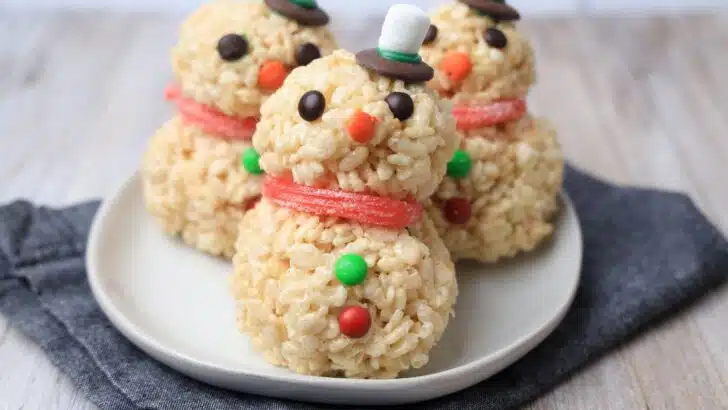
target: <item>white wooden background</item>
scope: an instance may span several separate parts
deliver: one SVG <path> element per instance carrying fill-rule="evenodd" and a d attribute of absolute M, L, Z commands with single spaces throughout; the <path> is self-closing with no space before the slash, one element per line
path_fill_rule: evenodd
<path fill-rule="evenodd" d="M 626 10 L 649 11 L 659 10 L 677 12 L 684 10 L 703 10 L 728 9 L 728 0 L 508 0 L 513 5 L 526 15 L 549 13 L 607 13 Z M 183 11 L 192 9 L 204 0 L 0 0 L 0 5 L 4 5 L 22 8 L 45 9 L 70 8 L 97 8 L 129 11 L 133 10 L 174 11 Z M 347 13 L 351 16 L 372 13 L 378 13 L 395 3 L 406 3 L 415 4 L 428 8 L 451 0 L 319 0 L 319 3 L 329 11 L 338 13 Z"/>
<path fill-rule="evenodd" d="M 579 166 L 612 180 L 682 190 L 690 194 L 723 232 L 728 232 L 728 184 L 725 177 L 728 158 L 728 46 L 728 14 L 685 15 L 675 12 L 669 17 L 626 17 L 528 19 L 521 24 L 533 39 L 537 52 L 540 81 L 529 100 L 535 113 L 549 117 L 559 129 L 566 156 Z M 122 14 L 107 12 L 13 13 L 0 9 L 0 204 L 23 196 L 44 204 L 60 205 L 105 195 L 135 169 L 150 134 L 172 113 L 160 96 L 169 78 L 168 49 L 175 40 L 176 19 L 150 13 Z M 728 410 L 728 286 L 706 300 L 611 354 L 527 408 L 531 410 L 561 409 L 590 410 L 672 409 L 683 410 Z M 0 317 L 0 409 L 52 410 L 93 408 L 33 344 Z M 336 28 L 344 46 L 353 47 L 355 38 L 374 42 L 376 21 L 338 22 Z"/>

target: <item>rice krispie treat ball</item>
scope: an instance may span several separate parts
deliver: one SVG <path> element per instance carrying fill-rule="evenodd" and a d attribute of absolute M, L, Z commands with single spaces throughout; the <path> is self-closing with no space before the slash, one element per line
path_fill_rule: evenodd
<path fill-rule="evenodd" d="M 432 69 L 420 61 L 417 52 L 430 22 L 426 14 L 413 6 L 397 5 L 391 9 L 385 21 L 378 51 L 373 49 L 354 55 L 342 50 L 294 71 L 281 89 L 265 103 L 254 144 L 267 175 L 260 203 L 242 219 L 230 288 L 237 302 L 239 326 L 268 362 L 302 374 L 367 378 L 393 378 L 405 370 L 426 365 L 431 350 L 445 332 L 458 292 L 453 263 L 431 220 L 424 215 L 418 200 L 426 200 L 438 186 L 458 142 L 449 106 L 424 84 L 432 77 Z"/>
<path fill-rule="evenodd" d="M 443 6 L 434 13 L 430 29 L 421 53 L 427 62 L 438 69 L 430 85 L 454 103 L 453 112 L 461 138 L 460 146 L 449 163 L 447 175 L 426 208 L 454 259 L 472 259 L 488 263 L 534 249 L 554 231 L 552 218 L 559 207 L 558 194 L 561 188 L 564 166 L 564 161 L 556 133 L 545 120 L 534 118 L 527 113 L 525 98 L 535 79 L 533 51 L 527 39 L 517 31 L 514 22 L 520 18 L 518 12 L 503 2 L 484 0 L 464 0 Z"/>
<path fill-rule="evenodd" d="M 255 151 L 248 151 L 258 121 L 261 104 L 279 87 L 293 68 L 304 65 L 336 49 L 335 41 L 326 26 L 329 17 L 311 0 L 272 0 L 260 1 L 218 0 L 203 5 L 182 24 L 178 41 L 171 54 L 176 83 L 168 88 L 166 97 L 176 103 L 179 113 L 152 137 L 142 162 L 142 175 L 147 209 L 170 235 L 179 235 L 188 244 L 211 254 L 232 258 L 239 222 L 247 209 L 251 208 L 260 196 L 262 172 L 256 165 Z"/>

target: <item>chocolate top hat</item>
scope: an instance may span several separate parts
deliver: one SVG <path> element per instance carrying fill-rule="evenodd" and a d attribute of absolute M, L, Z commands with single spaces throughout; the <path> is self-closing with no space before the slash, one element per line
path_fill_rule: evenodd
<path fill-rule="evenodd" d="M 326 25 L 329 21 L 328 15 L 321 9 L 317 5 L 316 0 L 265 0 L 265 3 L 273 10 L 282 15 L 295 21 L 304 26 L 321 26 Z"/>
<path fill-rule="evenodd" d="M 498 21 L 512 21 L 521 19 L 518 11 L 512 7 L 506 4 L 505 0 L 458 0 L 481 13 L 490 17 Z"/>
<path fill-rule="evenodd" d="M 424 11 L 412 5 L 398 4 L 390 8 L 383 24 L 377 48 L 361 51 L 356 56 L 358 64 L 381 75 L 410 83 L 426 82 L 432 79 L 434 75 L 434 70 L 422 60 L 418 53 L 430 27 L 430 19 Z"/>

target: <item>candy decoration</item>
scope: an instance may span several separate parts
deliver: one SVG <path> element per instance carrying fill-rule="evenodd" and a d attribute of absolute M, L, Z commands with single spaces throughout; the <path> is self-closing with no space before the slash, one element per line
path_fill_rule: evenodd
<path fill-rule="evenodd" d="M 388 58 L 381 53 L 383 52 L 394 53 L 394 55 L 408 55 L 414 64 L 419 63 L 421 60 L 418 54 L 431 23 L 427 14 L 423 11 L 415 6 L 403 4 L 399 4 L 393 6 L 389 9 L 382 27 L 377 48 L 382 56 Z"/>
<path fill-rule="evenodd" d="M 300 66 L 306 66 L 311 62 L 321 57 L 322 54 L 318 46 L 312 43 L 306 43 L 299 46 L 296 50 L 295 56 L 297 64 Z"/>
<path fill-rule="evenodd" d="M 486 42 L 489 46 L 499 49 L 502 49 L 506 47 L 507 43 L 507 38 L 504 33 L 500 30 L 495 28 L 487 28 L 484 35 Z"/>
<path fill-rule="evenodd" d="M 268 60 L 260 66 L 258 74 L 258 85 L 262 88 L 268 90 L 277 90 L 283 83 L 288 74 L 285 66 L 281 62 L 273 60 Z"/>
<path fill-rule="evenodd" d="M 351 338 L 360 338 L 366 335 L 371 325 L 371 317 L 368 310 L 366 308 L 359 306 L 351 306 L 344 309 L 338 316 L 339 327 L 342 334 Z"/>
<path fill-rule="evenodd" d="M 190 98 L 185 97 L 179 87 L 172 85 L 165 90 L 165 98 L 175 102 L 180 116 L 185 123 L 193 124 L 203 130 L 206 134 L 229 140 L 250 140 L 254 134 L 258 120 L 259 119 L 251 117 L 245 118 L 238 118 L 230 116 L 210 106 L 201 104 Z"/>
<path fill-rule="evenodd" d="M 255 149 L 251 147 L 244 151 L 242 158 L 243 168 L 244 166 L 245 170 L 251 174 L 256 175 L 263 173 L 263 171 L 260 166 L 260 156 Z"/>
<path fill-rule="evenodd" d="M 326 103 L 324 95 L 320 92 L 316 90 L 305 92 L 299 101 L 298 110 L 299 114 L 303 119 L 309 122 L 315 121 L 322 116 L 325 110 Z"/>
<path fill-rule="evenodd" d="M 430 44 L 435 41 L 439 32 L 439 29 L 433 24 L 431 24 L 423 41 L 424 45 Z"/>
<path fill-rule="evenodd" d="M 347 132 L 351 139 L 359 143 L 366 143 L 370 141 L 375 134 L 376 125 L 378 121 L 377 118 L 370 115 L 360 110 L 357 110 L 352 117 L 349 118 L 346 125 Z"/>
<path fill-rule="evenodd" d="M 334 268 L 337 279 L 346 286 L 354 286 L 363 282 L 367 275 L 368 267 L 364 258 L 356 254 L 343 254 L 337 261 Z"/>
<path fill-rule="evenodd" d="M 446 220 L 453 224 L 461 225 L 467 223 L 471 215 L 471 204 L 467 199 L 459 197 L 455 197 L 447 200 L 444 205 L 443 212 Z"/>
<path fill-rule="evenodd" d="M 462 131 L 465 131 L 487 127 L 519 119 L 525 115 L 526 111 L 526 104 L 525 100 L 517 99 L 501 100 L 489 104 L 479 105 L 470 105 L 456 104 L 453 108 L 452 113 L 457 122 L 457 128 Z"/>
<path fill-rule="evenodd" d="M 447 165 L 447 175 L 453 178 L 462 178 L 466 177 L 469 173 L 472 167 L 472 160 L 469 154 L 465 151 L 461 150 L 457 150 L 450 161 Z"/>
<path fill-rule="evenodd" d="M 238 60 L 243 57 L 248 53 L 249 47 L 248 43 L 244 36 L 237 34 L 228 34 L 219 39 L 217 46 L 218 53 L 222 59 L 229 62 Z"/>
<path fill-rule="evenodd" d="M 467 53 L 463 52 L 449 52 L 443 59 L 440 64 L 440 68 L 453 84 L 458 84 L 464 80 L 469 75 L 472 70 L 473 65 L 471 60 Z"/>
<path fill-rule="evenodd" d="M 415 6 L 404 4 L 398 4 L 391 7 L 386 15 L 379 39 L 377 47 L 359 52 L 356 56 L 358 64 L 383 76 L 409 83 L 416 83 L 429 81 L 434 75 L 434 70 L 421 59 L 419 52 L 430 26 L 430 20 L 426 12 Z"/>
<path fill-rule="evenodd" d="M 480 15 L 487 16 L 496 21 L 512 21 L 519 20 L 520 16 L 517 10 L 506 4 L 506 1 L 502 0 L 460 0 L 461 2 L 466 4 L 477 11 Z"/>
<path fill-rule="evenodd" d="M 316 1 L 314 0 L 289 0 L 293 3 L 301 7 L 309 9 L 313 9 L 317 7 Z"/>
<path fill-rule="evenodd" d="M 377 48 L 379 55 L 386 59 L 410 64 L 417 64 L 421 62 L 421 57 L 417 54 L 412 54 Z"/>
<path fill-rule="evenodd" d="M 374 195 L 319 188 L 296 184 L 291 180 L 278 177 L 268 176 L 263 183 L 262 194 L 271 202 L 279 206 L 311 214 L 325 216 L 334 216 L 368 225 L 400 230 L 420 220 L 422 216 L 422 206 L 414 201 L 410 202 Z"/>
<path fill-rule="evenodd" d="M 395 117 L 401 121 L 404 121 L 410 118 L 414 112 L 414 102 L 409 94 L 401 92 L 393 92 L 386 97 L 386 101 L 391 111 Z"/>
<path fill-rule="evenodd" d="M 259 196 L 250 199 L 244 203 L 243 208 L 245 211 L 250 210 L 254 208 L 260 201 L 260 197 Z"/>
<path fill-rule="evenodd" d="M 329 18 L 325 11 L 318 7 L 316 1 L 312 0 L 265 0 L 265 4 L 277 13 L 296 22 L 302 26 L 318 27 L 326 25 L 329 21 Z"/>

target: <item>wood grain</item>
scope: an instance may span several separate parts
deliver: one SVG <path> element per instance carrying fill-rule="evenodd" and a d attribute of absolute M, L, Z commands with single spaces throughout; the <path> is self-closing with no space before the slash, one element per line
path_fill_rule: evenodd
<path fill-rule="evenodd" d="M 529 101 L 536 115 L 547 117 L 558 127 L 565 153 L 573 163 L 613 181 L 685 191 L 724 232 L 728 232 L 728 183 L 724 183 L 728 149 L 728 89 L 723 80 L 728 68 L 728 15 L 709 14 L 659 17 L 560 18 L 522 22 L 537 51 L 539 80 Z M 0 204 L 23 196 L 45 204 L 60 205 L 106 195 L 136 168 L 147 138 L 171 113 L 159 96 L 170 77 L 167 52 L 175 37 L 178 19 L 154 14 L 51 13 L 0 13 L 0 165 Z M 546 396 L 529 405 L 529 409 L 728 409 L 728 289 L 723 288 L 695 307 L 652 330 L 582 372 Z M 31 342 L 0 317 L 0 409 L 88 409 L 93 408 Z M 357 38 L 375 39 L 376 21 L 357 24 L 338 24 L 346 47 L 353 45 Z"/>

